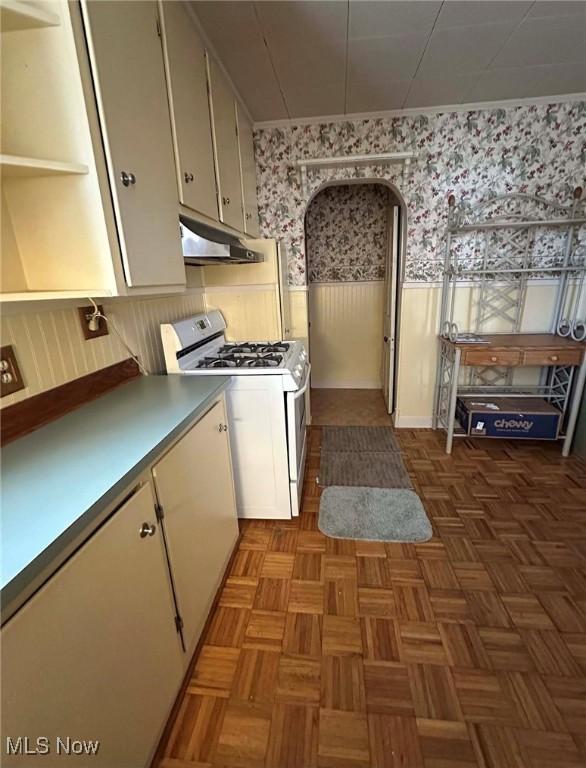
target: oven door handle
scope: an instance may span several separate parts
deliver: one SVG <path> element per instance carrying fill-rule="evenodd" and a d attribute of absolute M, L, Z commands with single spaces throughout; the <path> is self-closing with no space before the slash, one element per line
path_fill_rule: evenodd
<path fill-rule="evenodd" d="M 295 400 L 302 396 L 306 391 L 309 384 L 310 378 L 311 368 L 311 364 L 308 362 L 306 367 L 307 371 L 305 382 L 302 388 L 298 390 L 294 393 L 293 399 Z"/>

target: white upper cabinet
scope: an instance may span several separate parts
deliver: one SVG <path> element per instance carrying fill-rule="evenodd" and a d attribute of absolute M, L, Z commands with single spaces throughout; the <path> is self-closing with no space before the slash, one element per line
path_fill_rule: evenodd
<path fill-rule="evenodd" d="M 160 2 L 160 10 L 163 29 L 163 40 L 175 154 L 175 159 L 180 203 L 212 219 L 218 220 L 218 210 L 210 116 L 209 111 L 205 50 L 194 24 L 184 4 L 180 2 Z"/>
<path fill-rule="evenodd" d="M 217 180 L 219 191 L 219 201 L 220 221 L 240 231 L 244 231 L 244 216 L 242 204 L 242 191 L 239 152 L 236 119 L 235 99 L 229 84 L 214 60 L 208 56 L 208 68 L 210 87 L 210 104 L 212 119 Z"/>
<path fill-rule="evenodd" d="M 185 285 L 185 271 L 180 242 L 172 138 L 167 97 L 157 4 L 149 1 L 121 0 L 117 2 L 102 2 L 98 0 L 83 0 L 82 4 L 94 81 L 126 280 L 130 287 Z"/>
<path fill-rule="evenodd" d="M 253 141 L 252 126 L 241 107 L 236 102 L 237 126 L 241 168 L 243 205 L 244 213 L 244 229 L 247 234 L 253 237 L 259 237 L 259 227 L 255 162 Z"/>

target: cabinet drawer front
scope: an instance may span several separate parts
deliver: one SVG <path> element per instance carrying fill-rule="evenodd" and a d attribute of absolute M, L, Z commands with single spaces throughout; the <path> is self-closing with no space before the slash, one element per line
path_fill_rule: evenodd
<path fill-rule="evenodd" d="M 466 350 L 463 356 L 463 361 L 466 365 L 491 366 L 518 366 L 521 362 L 521 352 L 514 350 L 505 350 L 495 351 L 488 349 L 480 350 Z"/>
<path fill-rule="evenodd" d="M 580 365 L 583 353 L 581 349 L 570 349 L 565 351 L 542 350 L 535 350 L 525 351 L 523 361 L 525 365 L 545 366 L 560 365 Z"/>

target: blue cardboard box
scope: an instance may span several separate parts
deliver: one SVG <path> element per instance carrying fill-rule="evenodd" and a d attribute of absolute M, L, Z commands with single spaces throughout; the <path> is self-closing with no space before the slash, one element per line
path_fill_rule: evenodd
<path fill-rule="evenodd" d="M 556 440 L 560 431 L 561 412 L 548 402 L 539 398 L 508 398 L 462 397 L 457 400 L 456 417 L 468 435 L 479 437 L 496 437 L 547 440 Z"/>

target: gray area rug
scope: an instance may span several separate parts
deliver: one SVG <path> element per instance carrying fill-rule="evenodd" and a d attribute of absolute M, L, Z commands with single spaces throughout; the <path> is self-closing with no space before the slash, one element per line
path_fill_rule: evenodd
<path fill-rule="evenodd" d="M 325 489 L 321 496 L 318 523 L 319 529 L 328 536 L 336 538 L 402 542 L 423 542 L 431 538 L 433 534 L 431 524 L 417 494 L 413 490 L 379 488 L 331 486 Z"/>
<path fill-rule="evenodd" d="M 392 427 L 335 427 L 329 426 L 322 429 L 322 438 L 321 447 L 322 451 L 385 452 L 399 452 L 400 449 Z"/>
<path fill-rule="evenodd" d="M 411 489 L 412 485 L 402 460 L 401 454 L 396 452 L 376 452 L 372 451 L 360 452 L 326 451 L 322 450 L 318 480 L 321 486 L 356 486 L 380 488 L 398 488 Z"/>

